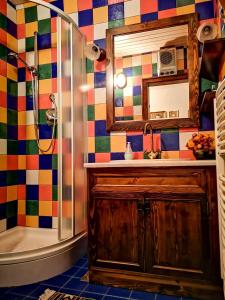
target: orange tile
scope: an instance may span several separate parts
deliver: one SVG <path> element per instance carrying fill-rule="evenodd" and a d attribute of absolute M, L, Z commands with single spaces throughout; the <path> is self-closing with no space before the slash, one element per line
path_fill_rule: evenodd
<path fill-rule="evenodd" d="M 26 215 L 19 215 L 18 213 L 17 220 L 17 225 L 20 226 L 26 226 Z"/>
<path fill-rule="evenodd" d="M 10 170 L 17 170 L 18 168 L 18 155 L 7 155 L 7 169 Z"/>
<path fill-rule="evenodd" d="M 26 226 L 31 227 L 38 228 L 39 226 L 39 217 L 37 216 L 26 216 Z"/>
<path fill-rule="evenodd" d="M 7 201 L 13 201 L 18 199 L 17 192 L 17 185 L 13 185 L 11 186 L 7 186 Z"/>
<path fill-rule="evenodd" d="M 89 25 L 91 26 L 84 26 L 79 28 L 81 31 L 86 37 L 87 42 L 93 41 L 94 39 L 94 29 L 93 25 Z"/>
<path fill-rule="evenodd" d="M 26 111 L 26 96 L 18 96 L 18 111 Z"/>
<path fill-rule="evenodd" d="M 88 9 L 92 9 L 92 0 L 84 0 L 86 1 L 82 0 L 77 0 L 77 5 L 78 11 L 86 10 Z"/>
<path fill-rule="evenodd" d="M 1 154 L 0 157 L 0 171 L 6 171 L 7 169 L 7 155 L 5 155 Z"/>
<path fill-rule="evenodd" d="M 43 94 L 39 96 L 39 108 L 42 109 L 47 109 L 51 108 L 51 102 L 49 98 L 49 94 Z"/>
<path fill-rule="evenodd" d="M 52 199 L 52 185 L 42 184 L 40 185 L 39 186 L 39 200 L 44 201 L 51 201 Z"/>
<path fill-rule="evenodd" d="M 26 185 L 19 185 L 17 186 L 18 194 L 18 200 L 22 200 L 26 199 Z"/>
<path fill-rule="evenodd" d="M 94 137 L 95 135 L 95 122 L 93 121 L 88 121 L 88 136 L 90 137 Z"/>
<path fill-rule="evenodd" d="M 106 162 L 110 161 L 110 153 L 96 153 L 95 156 L 95 161 L 98 162 Z"/>
<path fill-rule="evenodd" d="M 7 106 L 7 96 L 6 92 L 0 90 L 0 107 L 2 107 L 6 108 Z"/>
<path fill-rule="evenodd" d="M 19 125 L 18 128 L 18 139 L 21 140 L 25 140 L 26 138 L 26 125 Z"/>
<path fill-rule="evenodd" d="M 163 10 L 158 12 L 158 19 L 161 19 L 171 17 L 178 15 L 177 14 L 176 8 L 172 8 L 172 9 Z"/>
<path fill-rule="evenodd" d="M 25 170 L 26 168 L 26 155 L 18 155 L 18 169 L 21 170 Z"/>
<path fill-rule="evenodd" d="M 17 37 L 18 39 L 22 39 L 26 37 L 26 31 L 25 33 L 26 29 L 25 24 L 18 24 L 17 27 Z"/>
<path fill-rule="evenodd" d="M 7 187 L 0 187 L 0 196 L 1 194 L 0 200 L 0 204 L 3 203 L 5 203 L 7 200 Z"/>
<path fill-rule="evenodd" d="M 157 12 L 158 8 L 158 0 L 147 0 L 149 1 L 144 0 L 140 0 L 140 8 L 141 14 L 145 14 L 153 12 Z"/>
<path fill-rule="evenodd" d="M 56 33 L 57 31 L 57 17 L 53 17 L 55 18 L 51 18 L 51 33 Z"/>
<path fill-rule="evenodd" d="M 39 216 L 52 216 L 52 201 L 39 201 Z"/>
<path fill-rule="evenodd" d="M 196 159 L 194 155 L 192 150 L 183 150 L 179 151 L 180 153 L 179 158 L 182 159 L 189 159 L 194 160 Z"/>
<path fill-rule="evenodd" d="M 7 63 L 5 61 L 1 60 L 0 61 L 0 73 L 1 75 L 6 77 L 7 75 Z M 1 37 L 1 33 L 0 31 L 0 35 Z M 1 39 L 0 41 L 1 43 Z"/>
<path fill-rule="evenodd" d="M 52 201 L 52 216 L 54 217 L 58 217 L 58 201 Z"/>
<path fill-rule="evenodd" d="M 26 168 L 29 170 L 38 170 L 39 168 L 39 156 L 37 155 L 27 155 L 26 158 Z"/>
<path fill-rule="evenodd" d="M 94 104 L 95 103 L 94 98 L 94 89 L 90 89 L 89 91 L 88 89 L 87 96 L 87 103 L 90 104 Z"/>

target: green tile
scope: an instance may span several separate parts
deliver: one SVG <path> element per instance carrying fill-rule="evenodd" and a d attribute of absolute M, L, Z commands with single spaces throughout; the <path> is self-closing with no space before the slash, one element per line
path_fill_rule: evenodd
<path fill-rule="evenodd" d="M 15 169 L 15 171 L 7 171 L 7 185 L 17 185 L 18 183 L 18 173 Z"/>
<path fill-rule="evenodd" d="M 177 128 L 173 128 L 169 129 L 161 129 L 161 133 L 179 133 L 179 129 Z"/>
<path fill-rule="evenodd" d="M 0 123 L 0 138 L 3 139 L 7 139 L 7 125 L 3 123 Z"/>
<path fill-rule="evenodd" d="M 205 92 L 203 91 L 210 89 L 211 91 L 212 85 L 216 85 L 217 88 L 217 83 L 214 82 L 206 79 L 205 78 L 201 78 L 201 92 Z"/>
<path fill-rule="evenodd" d="M 39 209 L 38 206 L 38 201 L 36 200 L 27 200 L 26 203 L 26 215 L 37 216 L 38 216 Z"/>
<path fill-rule="evenodd" d="M 52 157 L 52 169 L 57 169 L 58 167 L 58 155 L 57 154 L 53 154 Z"/>
<path fill-rule="evenodd" d="M 13 155 L 18 154 L 18 141 L 16 140 L 12 140 L 8 139 L 7 142 L 7 154 L 9 154 Z"/>
<path fill-rule="evenodd" d="M 94 71 L 94 65 L 93 61 L 92 61 L 88 59 L 86 59 L 86 73 L 93 73 Z"/>
<path fill-rule="evenodd" d="M 58 189 L 57 185 L 53 185 L 52 188 L 52 199 L 53 201 L 57 201 L 58 199 Z"/>
<path fill-rule="evenodd" d="M 124 19 L 119 19 L 121 20 L 117 20 L 109 21 L 108 23 L 108 27 L 111 28 L 119 27 L 124 25 Z"/>
<path fill-rule="evenodd" d="M 14 110 L 8 109 L 7 112 L 7 124 L 10 125 L 17 125 L 18 123 L 18 114 L 16 110 Z"/>
<path fill-rule="evenodd" d="M 123 120 L 127 120 L 125 121 L 129 120 L 133 120 L 133 116 L 125 116 L 124 115 Z"/>
<path fill-rule="evenodd" d="M 142 75 L 142 67 L 140 66 L 136 66 L 132 68 L 132 75 L 135 76 Z"/>
<path fill-rule="evenodd" d="M 139 96 L 133 96 L 133 104 L 134 106 L 141 105 L 141 95 L 137 95 Z"/>
<path fill-rule="evenodd" d="M 157 68 L 157 63 L 153 63 L 152 66 L 152 74 L 156 76 L 158 75 Z"/>
<path fill-rule="evenodd" d="M 37 19 L 37 6 L 33 6 L 31 7 L 25 8 L 25 23 L 29 23 L 32 22 L 37 21 L 38 17 Z"/>
<path fill-rule="evenodd" d="M 35 154 L 39 154 L 39 151 L 36 140 L 27 140 L 26 143 L 26 154 L 29 154 L 27 155 L 32 154 L 30 155 Z"/>
<path fill-rule="evenodd" d="M 5 62 L 7 59 L 7 48 L 3 45 L 0 43 L 0 59 L 4 60 Z"/>
<path fill-rule="evenodd" d="M 7 92 L 10 96 L 14 96 L 17 97 L 18 95 L 18 83 L 9 79 L 7 79 Z"/>
<path fill-rule="evenodd" d="M 17 200 L 15 201 L 11 201 L 6 203 L 6 216 L 7 218 L 17 216 L 18 207 L 17 209 L 18 204 Z"/>
<path fill-rule="evenodd" d="M 7 19 L 4 15 L 0 13 L 0 28 L 1 28 L 5 30 L 7 29 Z"/>
<path fill-rule="evenodd" d="M 31 81 L 27 81 L 26 84 L 26 95 L 32 96 L 32 82 Z"/>
<path fill-rule="evenodd" d="M 38 32 L 39 34 L 43 34 L 50 33 L 51 31 L 51 19 L 45 19 L 38 21 Z"/>
<path fill-rule="evenodd" d="M 188 5 L 195 4 L 195 0 L 176 0 L 176 7 L 184 6 Z"/>
<path fill-rule="evenodd" d="M 119 98 L 123 97 L 123 89 L 116 88 L 115 90 L 114 88 L 114 94 L 116 98 Z"/>
<path fill-rule="evenodd" d="M 39 124 L 46 124 L 46 113 L 47 109 L 42 109 L 38 111 L 39 115 Z"/>
<path fill-rule="evenodd" d="M 98 137 L 99 136 L 95 137 L 95 149 L 96 153 L 103 153 L 110 152 L 110 137 L 108 136 L 102 136 Z"/>
<path fill-rule="evenodd" d="M 42 64 L 44 65 L 39 65 L 39 77 L 40 81 L 42 79 L 48 79 L 52 78 L 52 65 L 50 64 Z"/>
<path fill-rule="evenodd" d="M 88 121 L 94 120 L 95 118 L 95 110 L 94 105 L 88 105 Z"/>
<path fill-rule="evenodd" d="M 25 39 L 25 42 L 26 52 L 30 51 L 34 51 L 34 36 L 30 37 L 29 37 Z"/>

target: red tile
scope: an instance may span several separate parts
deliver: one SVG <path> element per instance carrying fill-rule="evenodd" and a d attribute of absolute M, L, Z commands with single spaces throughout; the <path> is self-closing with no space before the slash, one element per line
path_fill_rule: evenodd
<path fill-rule="evenodd" d="M 18 24 L 17 27 L 17 38 L 20 39 L 24 39 L 26 37 L 25 24 Z"/>
<path fill-rule="evenodd" d="M 57 93 L 57 78 L 53 78 L 52 81 L 52 93 Z"/>
<path fill-rule="evenodd" d="M 96 153 L 95 156 L 95 162 L 106 162 L 110 161 L 110 153 Z"/>
<path fill-rule="evenodd" d="M 18 111 L 26 111 L 26 97 L 24 96 L 18 96 Z"/>
<path fill-rule="evenodd" d="M 51 51 L 51 60 L 52 64 L 53 62 L 57 62 L 57 49 L 56 48 L 52 48 Z"/>
<path fill-rule="evenodd" d="M 21 58 L 25 61 L 26 61 L 26 53 L 21 53 L 19 54 Z M 24 68 L 24 64 L 19 60 L 18 61 L 18 68 Z"/>
<path fill-rule="evenodd" d="M 41 94 L 43 95 L 39 95 L 39 108 L 42 109 L 48 109 L 52 106 L 51 101 L 49 98 L 49 94 Z"/>
<path fill-rule="evenodd" d="M 179 128 L 179 132 L 198 132 L 199 129 L 197 128 Z"/>
<path fill-rule="evenodd" d="M 7 187 L 0 187 L 0 195 L 1 195 L 0 199 L 0 203 L 5 203 L 7 200 Z"/>
<path fill-rule="evenodd" d="M 0 91 L 0 107 L 7 108 L 7 96 L 5 92 Z"/>
<path fill-rule="evenodd" d="M 158 18 L 161 19 L 175 16 L 177 15 L 176 8 L 172 8 L 172 9 L 163 10 L 158 12 Z"/>
<path fill-rule="evenodd" d="M 0 59 L 0 75 L 6 77 L 7 77 L 7 63 L 4 61 Z M 1 32 L 0 34 L 1 36 Z"/>
<path fill-rule="evenodd" d="M 179 153 L 179 158 L 182 159 L 187 159 L 193 160 L 197 159 L 195 158 L 192 150 L 180 150 Z"/>
<path fill-rule="evenodd" d="M 88 89 L 87 96 L 87 103 L 90 104 L 94 104 L 95 103 L 94 100 L 94 89 L 90 89 L 89 91 Z"/>
<path fill-rule="evenodd" d="M 139 159 L 143 159 L 143 152 L 133 152 L 133 158 L 134 160 Z"/>
<path fill-rule="evenodd" d="M 78 28 L 81 30 L 81 31 L 86 37 L 87 42 L 95 40 L 94 39 L 94 26 L 92 25 L 88 26 L 86 26 Z"/>
<path fill-rule="evenodd" d="M 26 226 L 26 215 L 22 215 L 18 214 L 17 219 L 17 225 L 20 226 Z"/>
<path fill-rule="evenodd" d="M 143 131 L 128 131 L 127 134 L 127 136 L 140 135 L 144 134 L 143 133 Z"/>
<path fill-rule="evenodd" d="M 96 72 L 105 71 L 106 69 L 106 60 L 105 60 L 101 62 L 95 61 L 94 62 L 94 71 Z"/>
<path fill-rule="evenodd" d="M 145 14 L 155 12 L 159 11 L 158 10 L 158 0 L 147 0 L 149 1 L 144 0 L 140 0 L 140 10 L 141 14 Z"/>
<path fill-rule="evenodd" d="M 17 170 L 18 168 L 18 156 L 16 155 L 7 155 L 7 169 L 10 170 Z"/>
<path fill-rule="evenodd" d="M 26 140 L 26 125 L 18 125 L 18 139 L 21 140 Z"/>
<path fill-rule="evenodd" d="M 17 188 L 18 194 L 18 200 L 25 200 L 26 198 L 26 185 L 18 185 L 18 190 Z"/>
<path fill-rule="evenodd" d="M 58 201 L 52 201 L 52 215 L 53 217 L 57 217 L 58 215 Z"/>
<path fill-rule="evenodd" d="M 44 201 L 51 201 L 52 199 L 52 185 L 39 185 L 39 200 Z"/>
<path fill-rule="evenodd" d="M 95 122 L 93 121 L 88 121 L 88 137 L 94 137 L 95 135 Z"/>
<path fill-rule="evenodd" d="M 142 72 L 143 76 L 145 74 L 152 74 L 152 65 L 150 64 L 145 64 L 147 65 L 143 65 L 142 68 Z"/>
<path fill-rule="evenodd" d="M 84 0 L 86 1 L 82 0 L 77 0 L 77 4 L 78 10 L 79 11 L 90 9 L 92 9 L 93 5 L 92 7 L 92 0 Z"/>
<path fill-rule="evenodd" d="M 27 155 L 26 158 L 26 168 L 29 170 L 38 170 L 39 168 L 39 155 Z"/>
<path fill-rule="evenodd" d="M 53 17 L 55 18 L 51 18 L 51 33 L 53 33 L 57 32 L 57 17 Z"/>
<path fill-rule="evenodd" d="M 7 14 L 7 1 L 5 0 L 1 0 L 0 3 L 0 12 L 6 16 Z"/>
<path fill-rule="evenodd" d="M 4 45 L 6 46 L 7 44 L 7 32 L 1 28 L 0 29 L 0 42 Z"/>
<path fill-rule="evenodd" d="M 116 58 L 115 61 L 115 69 L 122 69 L 123 67 L 123 60 L 120 58 Z"/>
<path fill-rule="evenodd" d="M 152 139 L 150 134 L 146 134 L 148 135 L 143 135 L 143 150 L 146 151 L 144 150 L 150 151 L 151 148 L 153 151 L 153 148 L 151 144 L 152 144 Z M 160 150 L 161 148 L 161 143 L 160 134 L 153 134 L 153 141 L 154 147 L 154 151 Z"/>
<path fill-rule="evenodd" d="M 126 106 L 128 107 L 124 107 L 124 116 L 133 116 L 133 106 Z"/>

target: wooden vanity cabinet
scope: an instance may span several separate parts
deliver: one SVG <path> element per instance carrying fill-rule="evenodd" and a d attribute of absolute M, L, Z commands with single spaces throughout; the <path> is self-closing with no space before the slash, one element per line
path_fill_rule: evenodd
<path fill-rule="evenodd" d="M 177 167 L 147 168 L 111 168 L 89 169 L 89 204 L 88 208 L 89 246 L 89 270 L 91 282 L 138 289 L 175 295 L 189 296 L 201 299 L 221 299 L 221 287 L 219 262 L 216 185 L 216 178 L 215 167 Z"/>

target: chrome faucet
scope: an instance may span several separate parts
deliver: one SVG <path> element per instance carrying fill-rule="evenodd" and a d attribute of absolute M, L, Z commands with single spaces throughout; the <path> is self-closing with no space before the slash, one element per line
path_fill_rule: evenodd
<path fill-rule="evenodd" d="M 158 158 L 160 154 L 160 152 L 158 151 L 154 151 L 154 146 L 153 133 L 153 129 L 150 123 L 148 122 L 146 122 L 144 127 L 143 134 L 146 135 L 147 133 L 147 129 L 149 126 L 151 138 L 151 148 L 149 153 L 147 150 L 145 150 L 144 155 L 148 157 L 146 158 L 153 159 Z"/>

